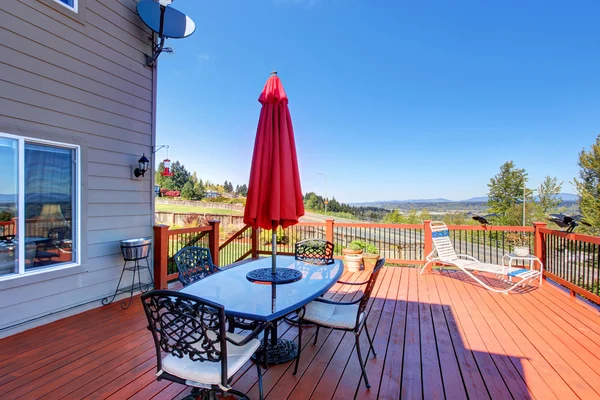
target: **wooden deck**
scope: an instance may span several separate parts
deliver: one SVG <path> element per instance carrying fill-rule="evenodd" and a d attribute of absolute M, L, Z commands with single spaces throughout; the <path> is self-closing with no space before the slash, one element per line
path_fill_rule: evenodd
<path fill-rule="evenodd" d="M 600 399 L 600 314 L 546 283 L 527 292 L 505 295 L 491 293 L 473 284 L 462 273 L 447 271 L 420 276 L 415 268 L 387 267 L 382 271 L 370 305 L 369 327 L 375 334 L 376 359 L 370 353 L 367 368 L 372 387 L 369 391 L 359 381 L 360 368 L 357 363 L 352 334 L 323 330 L 316 346 L 311 343 L 315 328 L 306 328 L 299 373 L 293 377 L 291 364 L 270 367 L 264 374 L 265 393 L 269 399 L 399 399 L 486 399 Z M 105 399 L 167 399 L 183 397 L 190 392 L 185 386 L 155 379 L 155 352 L 139 300 L 135 299 L 130 310 L 123 311 L 115 304 L 87 312 L 0 340 L 0 399 L 75 399 L 84 398 Z M 257 399 L 256 369 L 249 364 L 235 377 L 233 386 Z M 357 295 L 354 288 L 338 285 L 327 295 L 339 299 L 350 299 Z M 283 324 L 280 333 L 291 339 L 296 338 L 296 328 Z M 361 279 L 361 274 L 346 275 L 349 280 Z M 368 348 L 363 336 L 364 355 Z"/>

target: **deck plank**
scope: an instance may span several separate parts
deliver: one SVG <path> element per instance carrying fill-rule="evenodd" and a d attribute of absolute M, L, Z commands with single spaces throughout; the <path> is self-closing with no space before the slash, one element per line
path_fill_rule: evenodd
<path fill-rule="evenodd" d="M 485 290 L 460 272 L 448 270 L 420 275 L 418 268 L 386 267 L 382 272 L 369 303 L 370 310 L 367 325 L 373 334 L 377 357 L 367 355 L 369 347 L 365 335 L 361 335 L 361 349 L 367 357 L 367 373 L 373 387 L 368 391 L 361 381 L 353 334 L 321 329 L 317 345 L 311 344 L 316 328 L 307 326 L 303 331 L 303 349 L 298 375 L 292 375 L 293 363 L 269 367 L 264 373 L 267 399 L 349 398 L 362 399 L 435 398 L 458 399 L 474 398 L 565 399 L 600 399 L 600 313 L 565 295 L 547 282 L 530 290 L 504 295 Z M 187 386 L 155 379 L 156 365 L 154 345 L 139 300 L 135 298 L 130 310 L 121 310 L 118 303 L 92 310 L 0 340 L 0 399 L 30 398 L 157 399 L 180 399 L 191 392 Z M 257 378 L 255 366 L 250 361 L 234 376 L 233 387 L 248 392 L 251 398 L 257 398 Z M 360 294 L 360 288 L 337 284 L 325 296 L 337 300 L 351 300 Z M 297 327 L 282 322 L 279 333 L 295 341 L 298 332 Z M 345 280 L 365 280 L 369 273 L 344 274 Z"/>
<path fill-rule="evenodd" d="M 443 310 L 437 287 L 435 283 L 436 276 L 431 274 L 425 274 L 423 278 L 427 287 L 428 299 L 431 309 L 435 332 L 435 337 L 439 359 L 444 391 L 446 398 L 459 400 L 468 398 L 464 385 L 460 384 L 457 385 L 456 382 L 462 382 L 462 377 L 450 334 Z"/>
<path fill-rule="evenodd" d="M 381 272 L 387 272 L 387 274 L 380 273 L 378 280 L 380 284 L 379 290 L 373 290 L 370 301 L 371 307 L 366 323 L 370 334 L 377 333 L 372 339 L 377 356 L 373 356 L 365 331 L 361 332 L 359 339 L 361 353 L 366 364 L 365 367 L 371 388 L 367 389 L 361 375 L 361 370 L 355 345 L 333 397 L 338 398 L 350 398 L 357 397 L 363 399 L 376 398 L 382 374 L 383 364 L 385 360 L 385 353 L 391 329 L 401 271 L 397 269 L 388 269 Z"/>

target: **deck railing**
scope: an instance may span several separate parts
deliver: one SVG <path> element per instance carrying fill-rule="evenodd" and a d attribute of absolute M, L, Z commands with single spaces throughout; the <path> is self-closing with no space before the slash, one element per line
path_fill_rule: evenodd
<path fill-rule="evenodd" d="M 209 225 L 198 227 L 170 230 L 168 226 L 164 225 L 158 225 L 154 227 L 154 234 L 155 238 L 154 249 L 154 272 L 155 288 L 166 289 L 168 286 L 168 282 L 178 278 L 178 272 L 173 257 L 180 249 L 189 246 L 195 246 L 209 248 L 215 265 L 219 265 L 219 221 L 209 221 Z"/>
<path fill-rule="evenodd" d="M 17 230 L 16 229 L 16 224 L 14 218 L 13 220 L 7 221 L 0 221 L 0 236 L 16 235 Z"/>
<path fill-rule="evenodd" d="M 600 255 L 600 237 L 594 237 L 585 235 L 556 231 L 541 227 L 540 232 L 542 239 L 542 251 L 546 276 L 569 289 L 572 295 L 578 294 L 600 305 L 599 270 L 598 259 Z"/>
<path fill-rule="evenodd" d="M 544 263 L 546 277 L 568 288 L 573 295 L 578 294 L 600 304 L 598 261 L 600 254 L 600 238 L 583 235 L 569 234 L 548 229 L 545 223 L 534 223 L 534 226 L 481 226 L 449 225 L 450 237 L 457 253 L 472 256 L 483 262 L 501 264 L 503 256 L 512 250 L 507 235 L 512 232 L 524 233 L 528 239 L 530 251 Z M 278 254 L 293 255 L 295 242 L 311 238 L 325 239 L 333 243 L 335 256 L 341 258 L 341 250 L 354 240 L 359 240 L 375 245 L 388 263 L 423 265 L 426 257 L 433 249 L 430 221 L 426 221 L 422 224 L 382 224 L 358 223 L 336 223 L 333 219 L 323 222 L 302 222 L 285 229 L 279 228 L 276 233 Z M 211 226 L 171 230 L 163 226 L 155 227 L 155 274 L 161 273 L 162 278 L 157 280 L 163 287 L 170 280 L 178 277 L 171 257 L 181 248 L 187 245 L 196 245 L 210 248 L 215 265 L 226 266 L 242 260 L 271 254 L 272 231 L 257 229 L 246 226 L 228 238 L 220 238 L 219 221 L 211 221 Z"/>

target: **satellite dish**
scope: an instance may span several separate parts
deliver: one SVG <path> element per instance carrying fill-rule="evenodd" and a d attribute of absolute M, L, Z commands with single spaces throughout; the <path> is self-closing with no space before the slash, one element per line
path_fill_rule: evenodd
<path fill-rule="evenodd" d="M 195 32 L 195 24 L 188 16 L 177 10 L 169 6 L 170 0 L 160 0 L 156 2 L 152 0 L 140 0 L 137 5 L 137 12 L 144 24 L 150 28 L 153 32 L 157 33 L 160 39 L 159 43 L 154 45 L 153 55 L 147 59 L 147 65 L 152 66 L 164 48 L 164 40 L 167 38 L 184 38 L 189 36 Z"/>

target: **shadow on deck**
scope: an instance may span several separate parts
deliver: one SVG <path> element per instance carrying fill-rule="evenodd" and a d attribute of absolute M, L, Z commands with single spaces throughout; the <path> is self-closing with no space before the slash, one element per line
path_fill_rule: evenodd
<path fill-rule="evenodd" d="M 367 322 L 375 337 L 376 357 L 368 355 L 367 372 L 373 388 L 367 390 L 359 380 L 360 373 L 351 333 L 323 330 L 316 345 L 311 344 L 315 328 L 306 328 L 298 376 L 292 376 L 293 364 L 273 366 L 264 371 L 265 394 L 272 399 L 423 398 L 476 399 L 591 399 L 600 398 L 600 315 L 547 284 L 522 293 L 503 295 L 492 293 L 470 282 L 464 274 L 454 271 L 435 272 L 421 277 L 415 268 L 387 267 L 381 274 L 370 303 L 371 311 Z M 139 300 L 135 299 L 129 310 L 121 310 L 118 303 L 96 309 L 0 340 L 0 399 L 28 398 L 167 399 L 184 397 L 190 390 L 181 385 L 155 379 L 155 350 Z M 249 363 L 234 378 L 233 387 L 258 399 L 256 371 Z M 336 285 L 327 296 L 347 300 L 357 295 L 354 287 Z M 291 340 L 296 337 L 298 329 L 282 323 L 280 333 Z M 362 280 L 361 274 L 348 274 L 344 280 Z M 368 346 L 363 336 L 362 343 L 366 354 Z"/>

